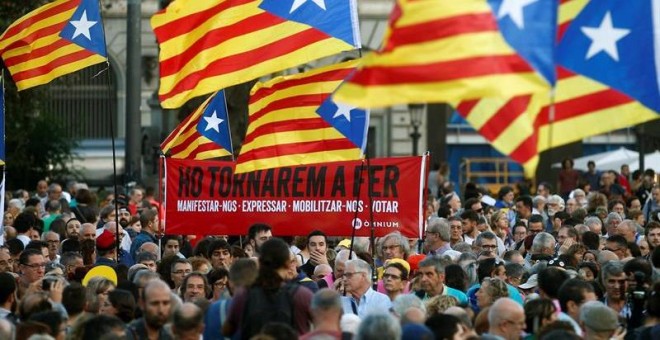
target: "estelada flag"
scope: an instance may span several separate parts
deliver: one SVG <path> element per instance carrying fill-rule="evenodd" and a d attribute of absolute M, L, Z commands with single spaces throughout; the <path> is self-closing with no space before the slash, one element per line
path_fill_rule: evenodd
<path fill-rule="evenodd" d="M 201 160 L 229 156 L 233 155 L 228 115 L 224 91 L 220 91 L 208 97 L 192 114 L 191 114 L 183 120 L 161 144 L 161 149 L 164 154 L 169 154 L 172 158 L 183 159 L 194 159 Z"/>
<path fill-rule="evenodd" d="M 528 35 L 526 46 L 528 54 L 517 51 L 516 46 L 505 39 L 495 16 L 517 16 L 518 12 L 506 7 L 498 14 L 486 0 L 419 0 L 413 1 L 399 0 L 390 19 L 390 27 L 380 51 L 367 54 L 358 70 L 336 93 L 337 100 L 366 108 L 391 106 L 396 104 L 438 102 L 456 102 L 461 100 L 485 97 L 510 97 L 514 95 L 549 91 L 551 81 L 543 78 L 552 78 L 552 54 L 545 57 L 542 51 L 551 50 L 554 42 L 552 38 L 553 16 L 548 14 L 538 25 L 549 28 L 546 35 Z"/>
<path fill-rule="evenodd" d="M 303 73 L 275 78 L 265 83 L 257 83 L 251 91 L 247 132 L 237 160 L 236 173 L 248 172 L 263 169 L 297 165 L 362 159 L 364 152 L 369 121 L 369 115 L 367 111 L 332 100 L 332 94 L 340 83 L 354 70 L 358 62 L 354 60 L 313 70 Z"/>
<path fill-rule="evenodd" d="M 10 25 L 0 38 L 0 54 L 12 77 L 19 91 L 47 83 L 58 77 L 74 72 L 95 64 L 107 61 L 105 40 L 103 26 L 97 0 L 58 0 L 43 6 L 29 13 Z"/>
<path fill-rule="evenodd" d="M 160 47 L 160 84 L 159 95 L 163 108 L 178 108 L 191 98 L 222 89 L 305 63 L 313 60 L 360 47 L 355 0 L 292 1 L 270 0 L 178 0 L 173 2 L 164 10 L 154 15 L 151 22 Z"/>
<path fill-rule="evenodd" d="M 527 176 L 534 176 L 541 152 L 592 136 L 631 126 L 658 118 L 656 113 L 632 97 L 595 80 L 573 72 L 561 66 L 557 66 L 557 79 L 553 103 L 549 94 L 540 94 L 516 96 L 506 99 L 497 99 L 489 98 L 466 101 L 457 106 L 457 111 L 498 150 L 523 166 Z M 559 38 L 562 39 L 574 19 L 588 4 L 589 0 L 569 0 L 561 2 L 558 23 Z M 588 50 L 576 51 L 582 58 L 586 57 Z"/>

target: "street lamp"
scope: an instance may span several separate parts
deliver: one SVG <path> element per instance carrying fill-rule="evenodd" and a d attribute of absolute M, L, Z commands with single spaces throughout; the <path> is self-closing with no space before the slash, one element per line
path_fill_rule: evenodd
<path fill-rule="evenodd" d="M 412 152 L 413 156 L 418 155 L 418 142 L 421 136 L 419 129 L 422 124 L 422 120 L 425 109 L 425 104 L 414 103 L 416 104 L 408 104 L 408 106 L 410 117 L 410 121 L 413 131 L 410 135 L 412 139 Z"/>

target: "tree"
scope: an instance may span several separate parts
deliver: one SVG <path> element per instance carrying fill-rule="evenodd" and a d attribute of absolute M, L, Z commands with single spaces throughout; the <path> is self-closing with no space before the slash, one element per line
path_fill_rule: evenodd
<path fill-rule="evenodd" d="M 39 179 L 46 178 L 52 180 L 75 176 L 76 172 L 66 166 L 73 158 L 71 153 L 76 144 L 74 140 L 68 138 L 62 123 L 55 119 L 44 104 L 49 95 L 44 86 L 18 92 L 14 83 L 3 63 L 5 75 L 5 134 L 7 187 L 10 189 L 34 187 Z M 4 13 L 0 18 L 0 28 L 3 32 L 13 22 L 34 9 L 48 2 L 43 0 L 24 0 L 22 1 L 0 1 L 0 13 Z"/>

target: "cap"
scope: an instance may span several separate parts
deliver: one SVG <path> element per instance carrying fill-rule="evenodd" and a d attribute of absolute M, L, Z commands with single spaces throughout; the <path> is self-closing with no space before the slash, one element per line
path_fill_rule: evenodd
<path fill-rule="evenodd" d="M 397 263 L 402 265 L 407 271 L 408 277 L 410 274 L 410 264 L 406 261 L 402 259 L 398 258 L 395 258 L 387 260 L 386 259 L 384 267 L 391 263 Z"/>
<path fill-rule="evenodd" d="M 100 250 L 109 250 L 115 247 L 116 242 L 115 235 L 107 230 L 103 230 L 103 231 L 96 239 L 96 248 Z"/>
<path fill-rule="evenodd" d="M 82 281 L 82 286 L 86 286 L 89 281 L 95 277 L 103 277 L 111 281 L 117 286 L 117 275 L 114 269 L 112 267 L 101 265 L 92 268 L 85 276 Z"/>
<path fill-rule="evenodd" d="M 519 285 L 518 287 L 525 290 L 527 289 L 531 289 L 532 288 L 537 287 L 538 283 L 538 275 L 536 274 L 532 274 L 525 283 Z"/>
<path fill-rule="evenodd" d="M 337 247 L 344 247 L 348 249 L 350 249 L 351 243 L 352 242 L 348 239 L 344 239 L 338 243 Z"/>
<path fill-rule="evenodd" d="M 580 308 L 580 321 L 584 323 L 586 327 L 596 332 L 613 331 L 618 328 L 619 324 L 617 313 L 600 301 L 590 301 L 583 304 Z"/>

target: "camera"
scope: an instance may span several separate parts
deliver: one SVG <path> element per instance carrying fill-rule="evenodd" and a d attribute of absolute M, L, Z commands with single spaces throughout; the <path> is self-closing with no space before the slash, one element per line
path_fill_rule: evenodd
<path fill-rule="evenodd" d="M 45 291 L 50 291 L 51 286 L 54 282 L 58 281 L 58 278 L 53 276 L 45 275 L 42 281 L 42 290 Z"/>

